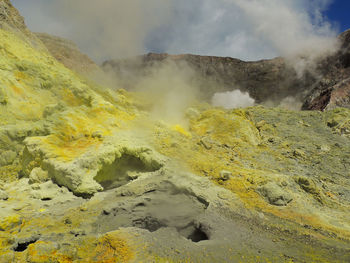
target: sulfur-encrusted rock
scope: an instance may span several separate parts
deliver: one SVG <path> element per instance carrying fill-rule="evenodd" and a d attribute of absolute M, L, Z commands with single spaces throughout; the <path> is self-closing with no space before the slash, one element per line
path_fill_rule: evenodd
<path fill-rule="evenodd" d="M 35 167 L 31 172 L 29 176 L 29 182 L 30 184 L 39 183 L 43 183 L 49 180 L 48 172 L 43 170 L 39 167 Z"/>
<path fill-rule="evenodd" d="M 6 216 L 0 219 L 0 231 L 6 231 L 17 227 L 21 225 L 23 221 L 23 217 L 18 214 L 14 214 L 16 215 Z"/>
<path fill-rule="evenodd" d="M 0 189 L 0 200 L 4 200 L 5 201 L 9 198 L 8 194 L 4 191 Z"/>
<path fill-rule="evenodd" d="M 232 172 L 224 170 L 222 170 L 221 172 L 220 170 L 220 175 L 219 175 L 221 180 L 225 181 L 229 180 L 232 175 Z"/>
<path fill-rule="evenodd" d="M 4 166 L 10 164 L 14 161 L 17 156 L 17 153 L 11 150 L 7 150 L 9 151 L 5 151 L 0 154 L 0 166 Z"/>
<path fill-rule="evenodd" d="M 108 137 L 97 149 L 92 144 L 91 148 L 87 148 L 84 153 L 69 161 L 60 158 L 61 156 L 55 154 L 47 146 L 41 138 L 32 137 L 25 140 L 26 146 L 27 158 L 38 156 L 42 156 L 41 162 L 44 172 L 39 168 L 35 168 L 31 172 L 31 176 L 37 178 L 39 173 L 48 173 L 48 177 L 52 179 L 59 184 L 65 186 L 78 195 L 86 196 L 90 196 L 99 191 L 103 191 L 103 187 L 95 180 L 95 176 L 100 181 L 107 181 L 116 176 L 129 167 L 117 167 L 110 166 L 121 161 L 124 156 L 130 156 L 140 163 L 134 165 L 142 165 L 146 171 L 156 170 L 163 166 L 164 158 L 147 146 L 142 146 L 138 145 L 137 141 L 133 141 L 127 137 L 119 136 L 121 137 Z M 133 168 L 131 163 L 130 169 Z M 27 163 L 32 163 L 32 160 Z"/>
<path fill-rule="evenodd" d="M 258 188 L 258 192 L 263 196 L 264 196 L 269 203 L 273 205 L 280 206 L 285 206 L 293 200 L 292 195 L 289 193 L 284 189 L 275 183 L 274 182 L 270 182 Z"/>
<path fill-rule="evenodd" d="M 318 201 L 322 203 L 323 202 L 324 202 L 322 194 L 320 190 L 317 186 L 315 182 L 310 178 L 304 176 L 300 176 L 295 178 L 295 182 L 306 192 L 310 194 Z"/>
<path fill-rule="evenodd" d="M 31 187 L 33 189 L 31 192 L 31 197 L 35 199 L 39 199 L 44 201 L 48 201 L 52 200 L 61 195 L 61 193 L 65 193 L 69 191 L 65 188 L 61 188 L 57 185 L 55 184 L 51 181 L 46 181 L 48 182 L 32 184 Z"/>

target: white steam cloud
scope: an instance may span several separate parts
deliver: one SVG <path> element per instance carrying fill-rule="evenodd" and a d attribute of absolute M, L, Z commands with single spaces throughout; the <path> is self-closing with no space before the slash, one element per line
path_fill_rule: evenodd
<path fill-rule="evenodd" d="M 177 64 L 167 59 L 166 61 L 154 66 L 149 74 L 143 77 L 139 78 L 138 82 L 135 86 L 135 90 L 143 93 L 144 98 L 152 103 L 151 115 L 156 118 L 166 121 L 168 123 L 175 123 L 186 124 L 184 121 L 184 117 L 186 109 L 196 102 L 196 99 L 199 91 L 199 87 L 195 83 L 196 74 L 193 69 L 184 62 Z"/>
<path fill-rule="evenodd" d="M 225 0 L 225 1 L 234 3 L 241 8 L 247 21 L 250 26 L 253 33 L 264 41 L 268 42 L 278 53 L 287 56 L 299 54 L 322 53 L 327 49 L 331 50 L 334 46 L 335 38 L 335 34 L 330 23 L 322 16 L 322 9 L 326 7 L 329 1 L 321 0 L 308 1 L 294 0 Z"/>
<path fill-rule="evenodd" d="M 226 109 L 242 108 L 252 106 L 255 104 L 255 100 L 251 98 L 247 92 L 242 92 L 239 90 L 235 90 L 233 91 L 218 93 L 214 94 L 213 98 L 212 99 L 212 105 L 216 107 L 222 107 Z"/>
<path fill-rule="evenodd" d="M 314 57 L 334 49 L 336 31 L 322 14 L 332 0 L 146 0 L 73 0 L 38 0 L 34 1 L 22 0 L 12 0 L 24 15 L 31 29 L 35 31 L 42 31 L 67 37 L 76 42 L 82 49 L 96 60 L 101 61 L 107 58 L 119 58 L 147 52 L 190 53 L 205 55 L 229 56 L 247 60 L 253 60 L 278 56 L 291 56 L 308 54 Z"/>

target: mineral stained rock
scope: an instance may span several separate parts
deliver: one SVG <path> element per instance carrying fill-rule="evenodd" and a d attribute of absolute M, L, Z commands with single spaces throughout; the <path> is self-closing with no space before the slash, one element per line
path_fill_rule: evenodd
<path fill-rule="evenodd" d="M 45 48 L 40 48 L 31 41 L 32 36 L 12 30 L 13 20 L 0 18 L 7 23 L 0 31 L 0 262 L 236 262 L 350 262 L 350 256 L 350 120 L 350 110 L 343 108 L 330 109 L 324 112 L 312 111 L 295 111 L 258 106 L 241 109 L 227 110 L 196 102 L 188 108 L 181 123 L 155 118 L 143 94 L 107 89 L 73 72 L 55 59 Z M 9 1 L 0 0 L 0 11 L 10 10 L 17 15 Z"/>

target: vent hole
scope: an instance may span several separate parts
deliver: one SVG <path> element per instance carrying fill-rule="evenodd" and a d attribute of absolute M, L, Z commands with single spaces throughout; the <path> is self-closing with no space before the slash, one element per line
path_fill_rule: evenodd
<path fill-rule="evenodd" d="M 208 236 L 204 231 L 199 228 L 195 228 L 193 232 L 188 236 L 188 240 L 189 238 L 192 242 L 196 242 L 197 243 L 201 241 L 208 240 L 209 240 Z"/>
<path fill-rule="evenodd" d="M 36 243 L 38 239 L 34 239 L 36 240 L 32 240 L 27 242 L 22 242 L 18 243 L 16 247 L 13 250 L 17 252 L 22 252 L 26 250 L 30 244 L 32 244 Z"/>

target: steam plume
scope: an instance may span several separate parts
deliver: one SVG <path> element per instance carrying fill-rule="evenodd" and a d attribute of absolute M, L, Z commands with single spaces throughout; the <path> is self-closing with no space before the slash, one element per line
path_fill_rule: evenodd
<path fill-rule="evenodd" d="M 319 55 L 334 48 L 335 36 L 337 32 L 322 14 L 331 1 L 327 0 L 146 0 L 98 0 L 54 0 L 50 1 L 44 0 L 31 1 L 23 0 L 13 0 L 26 17 L 31 29 L 35 31 L 42 31 L 67 37 L 78 43 L 81 48 L 95 59 L 101 61 L 107 58 L 115 58 L 135 55 L 149 51 L 175 53 L 187 53 L 236 57 L 245 60 L 254 60 L 279 56 L 294 56 L 301 53 Z M 39 15 L 37 10 L 43 10 Z"/>
<path fill-rule="evenodd" d="M 222 107 L 227 109 L 231 109 L 243 107 L 253 106 L 255 102 L 254 99 L 251 98 L 247 92 L 242 92 L 239 90 L 235 90 L 231 92 L 215 93 L 212 99 L 212 105 L 215 106 Z"/>

